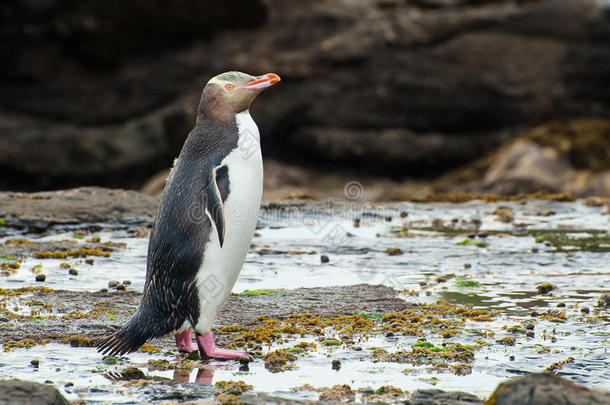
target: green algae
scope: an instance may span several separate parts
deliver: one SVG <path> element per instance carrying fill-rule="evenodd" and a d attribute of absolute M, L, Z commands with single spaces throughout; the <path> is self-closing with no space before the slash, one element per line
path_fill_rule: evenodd
<path fill-rule="evenodd" d="M 246 289 L 241 293 L 237 295 L 248 297 L 252 297 L 268 295 L 285 296 L 290 296 L 294 294 L 286 289 L 260 289 L 252 290 Z"/>

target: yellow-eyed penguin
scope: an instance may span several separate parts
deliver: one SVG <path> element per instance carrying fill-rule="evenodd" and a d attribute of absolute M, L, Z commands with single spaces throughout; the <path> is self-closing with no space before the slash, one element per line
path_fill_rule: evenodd
<path fill-rule="evenodd" d="M 225 72 L 209 80 L 202 93 L 195 127 L 191 130 L 168 178 L 152 228 L 148 250 L 146 279 L 142 301 L 135 315 L 118 331 L 101 342 L 97 350 L 112 355 L 120 355 L 135 351 L 149 339 L 175 332 L 178 349 L 185 352 L 199 351 L 202 356 L 222 359 L 249 357 L 246 352 L 221 349 L 215 345 L 212 333 L 212 323 L 231 291 L 237 279 L 251 243 L 257 220 L 263 185 L 263 169 L 258 128 L 249 113 L 249 105 L 261 91 L 280 81 L 279 75 L 271 73 L 255 77 L 241 72 Z M 191 328 L 195 330 L 197 346 L 191 341 Z"/>

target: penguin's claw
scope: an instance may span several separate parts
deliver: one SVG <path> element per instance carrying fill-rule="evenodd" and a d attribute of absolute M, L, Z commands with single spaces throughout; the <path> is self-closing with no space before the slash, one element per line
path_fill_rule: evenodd
<path fill-rule="evenodd" d="M 191 330 L 190 328 L 186 330 L 175 335 L 177 345 L 179 352 L 190 353 L 199 349 L 193 342 L 191 338 Z"/>
<path fill-rule="evenodd" d="M 212 332 L 209 332 L 203 335 L 197 335 L 197 339 L 200 353 L 201 357 L 206 357 L 220 359 L 239 359 L 244 358 L 249 360 L 253 360 L 251 355 L 244 351 L 238 351 L 218 348 L 215 344 L 213 338 Z"/>

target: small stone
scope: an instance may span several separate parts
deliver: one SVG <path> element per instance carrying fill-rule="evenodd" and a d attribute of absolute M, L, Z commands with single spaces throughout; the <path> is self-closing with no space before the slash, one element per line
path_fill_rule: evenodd
<path fill-rule="evenodd" d="M 538 253 L 539 251 L 538 247 L 535 246 L 531 248 L 531 252 L 534 253 Z"/>
<path fill-rule="evenodd" d="M 468 269 L 472 267 L 473 266 L 469 263 L 465 263 L 464 266 L 465 269 Z"/>
<path fill-rule="evenodd" d="M 389 332 L 384 336 L 389 337 L 393 337 L 394 335 L 394 333 L 393 332 Z"/>
<path fill-rule="evenodd" d="M 124 291 L 126 290 L 126 286 L 122 284 L 120 284 L 116 286 L 116 290 L 119 291 Z"/>
<path fill-rule="evenodd" d="M 483 238 L 487 238 L 488 236 L 489 235 L 485 232 L 481 232 L 483 233 L 479 233 L 478 236 L 478 237 Z"/>
<path fill-rule="evenodd" d="M 534 338 L 535 337 L 535 333 L 532 331 L 527 331 L 526 333 L 526 337 L 530 338 Z"/>
<path fill-rule="evenodd" d="M 37 274 L 35 277 L 35 281 L 38 282 L 44 282 L 46 279 L 46 275 L 44 274 Z"/>
<path fill-rule="evenodd" d="M 108 287 L 111 288 L 115 288 L 120 284 L 119 282 L 115 280 L 112 280 L 108 282 Z"/>
<path fill-rule="evenodd" d="M 528 325 L 527 323 L 525 327 L 526 329 L 527 330 L 533 330 L 535 329 L 535 325 L 532 323 L 528 323 Z"/>
<path fill-rule="evenodd" d="M 557 342 L 557 338 L 553 336 L 552 338 L 551 336 L 551 341 L 552 343 L 556 343 Z"/>
<path fill-rule="evenodd" d="M 85 263 L 89 265 L 93 265 L 94 263 L 94 259 L 90 258 L 89 258 L 85 260 Z"/>
<path fill-rule="evenodd" d="M 78 271 L 76 269 L 70 268 L 69 271 L 68 271 L 70 275 L 78 275 Z"/>
<path fill-rule="evenodd" d="M 580 309 L 580 312 L 584 314 L 588 314 L 590 313 L 590 309 L 588 307 L 584 307 Z"/>
<path fill-rule="evenodd" d="M 242 372 L 249 372 L 249 366 L 248 362 L 246 362 L 242 363 L 240 358 L 240 362 L 239 371 Z"/>
<path fill-rule="evenodd" d="M 71 387 L 75 385 L 74 384 L 73 382 L 68 382 L 63 386 L 67 388 L 67 387 Z"/>
<path fill-rule="evenodd" d="M 341 366 L 341 361 L 339 359 L 336 359 L 332 360 L 332 369 L 337 371 L 340 370 Z"/>
<path fill-rule="evenodd" d="M 606 307 L 606 308 L 610 307 L 610 294 L 606 294 L 608 293 L 601 295 L 598 301 L 598 306 L 601 307 Z"/>
<path fill-rule="evenodd" d="M 427 282 L 423 281 L 419 282 L 419 285 L 422 286 L 422 287 L 427 285 Z"/>
<path fill-rule="evenodd" d="M 540 315 L 537 311 L 533 310 L 530 312 L 530 316 L 535 317 L 539 316 Z"/>
<path fill-rule="evenodd" d="M 509 358 L 510 361 L 514 361 L 515 360 L 515 356 L 514 355 L 510 355 Z"/>
<path fill-rule="evenodd" d="M 386 216 L 385 219 L 386 222 L 391 222 L 392 220 L 392 216 Z"/>
<path fill-rule="evenodd" d="M 124 280 L 122 284 L 126 286 L 129 285 L 131 285 L 131 281 L 129 280 Z"/>
<path fill-rule="evenodd" d="M 185 357 L 189 360 L 198 360 L 200 359 L 199 352 L 196 350 L 195 350 L 191 352 Z"/>
<path fill-rule="evenodd" d="M 561 308 L 566 307 L 566 304 L 562 302 L 561 302 L 557 304 L 557 307 Z"/>
<path fill-rule="evenodd" d="M 321 263 L 328 263 L 330 260 L 328 256 L 326 255 L 321 255 L 320 257 Z"/>
<path fill-rule="evenodd" d="M 408 216 L 408 212 L 406 211 L 401 211 L 400 213 L 400 217 L 402 218 L 406 218 Z"/>
<path fill-rule="evenodd" d="M 404 253 L 400 248 L 396 247 L 391 247 L 389 248 L 384 252 L 391 256 L 397 255 L 401 255 Z"/>
<path fill-rule="evenodd" d="M 467 237 L 472 240 L 476 238 L 476 235 L 474 234 L 469 234 Z"/>
<path fill-rule="evenodd" d="M 355 351 L 361 351 L 363 350 L 361 346 L 354 346 L 352 349 Z"/>
<path fill-rule="evenodd" d="M 118 363 L 118 359 L 112 356 L 108 356 L 103 359 L 104 364 L 111 365 L 119 364 Z"/>
<path fill-rule="evenodd" d="M 312 331 L 316 334 L 320 334 L 322 333 L 322 329 L 320 328 L 316 328 Z"/>
<path fill-rule="evenodd" d="M 103 293 L 107 293 L 108 291 L 108 289 L 107 288 L 104 288 L 100 289 L 100 292 Z"/>
<path fill-rule="evenodd" d="M 353 226 L 356 228 L 360 227 L 360 225 L 361 219 L 359 218 L 354 218 L 353 222 Z"/>
<path fill-rule="evenodd" d="M 51 380 L 46 380 L 45 379 L 44 384 L 53 384 L 55 383 Z"/>
<path fill-rule="evenodd" d="M 35 367 L 38 367 L 40 363 L 41 362 L 37 359 L 32 359 L 34 360 L 31 360 L 30 364 Z"/>

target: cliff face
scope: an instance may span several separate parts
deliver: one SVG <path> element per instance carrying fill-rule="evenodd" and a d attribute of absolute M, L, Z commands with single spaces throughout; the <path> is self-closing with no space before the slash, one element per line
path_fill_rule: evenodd
<path fill-rule="evenodd" d="M 4 45 L 0 59 L 0 187 L 25 189 L 83 184 L 135 185 L 171 163 L 194 121 L 194 112 L 201 88 L 212 74 L 232 69 L 254 73 L 277 72 L 283 79 L 281 85 L 258 98 L 252 112 L 261 128 L 265 153 L 285 160 L 330 167 L 350 167 L 395 176 L 432 174 L 477 158 L 520 130 L 549 120 L 610 115 L 610 15 L 600 0 L 491 1 L 470 2 L 458 0 L 311 1 L 257 0 L 223 2 L 186 0 L 168 3 L 157 1 L 56 1 L 33 2 L 18 0 L 0 7 L 0 39 Z"/>

